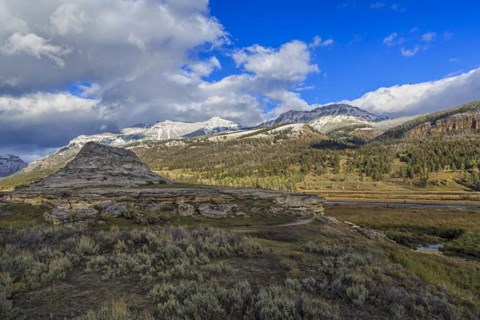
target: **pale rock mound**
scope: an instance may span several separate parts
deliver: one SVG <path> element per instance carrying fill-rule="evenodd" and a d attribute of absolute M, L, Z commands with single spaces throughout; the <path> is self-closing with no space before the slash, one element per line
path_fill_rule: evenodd
<path fill-rule="evenodd" d="M 113 147 L 91 142 L 85 145 L 74 159 L 63 168 L 56 173 L 36 183 L 29 187 L 34 189 L 51 188 L 73 188 L 105 186 L 114 187 L 128 187 L 166 183 L 168 181 L 150 171 L 147 165 L 140 161 L 138 157 L 130 150 Z"/>

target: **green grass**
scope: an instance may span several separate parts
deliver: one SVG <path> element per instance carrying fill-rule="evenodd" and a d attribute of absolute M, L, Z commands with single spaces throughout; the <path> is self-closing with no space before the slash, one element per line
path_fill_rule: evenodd
<path fill-rule="evenodd" d="M 477 304 L 480 297 L 480 265 L 477 263 L 471 263 L 459 260 L 453 260 L 447 257 L 431 255 L 426 255 L 418 254 L 412 251 L 393 249 L 389 257 L 392 262 L 401 264 L 407 271 L 411 272 L 423 280 L 435 285 L 439 285 L 445 288 L 449 291 L 462 297 L 469 301 L 470 304 Z"/>
<path fill-rule="evenodd" d="M 45 224 L 42 214 L 49 208 L 42 207 L 38 207 L 25 204 L 8 204 L 0 207 L 0 227 L 22 228 L 31 226 L 35 226 Z"/>
<path fill-rule="evenodd" d="M 458 255 L 468 257 L 474 257 L 480 260 L 480 232 L 476 231 L 467 231 L 458 238 L 452 241 L 447 243 L 443 249 L 444 252 L 453 255 Z"/>
<path fill-rule="evenodd" d="M 327 207 L 327 213 L 341 220 L 347 221 L 384 232 L 390 238 L 400 244 L 413 248 L 419 245 L 436 244 L 445 244 L 445 252 L 455 255 L 469 255 L 473 257 L 480 257 L 477 247 L 480 243 L 478 235 L 480 231 L 480 212 L 472 210 L 433 209 L 427 208 L 418 209 L 406 208 L 395 208 L 383 206 L 376 207 L 344 205 L 332 206 Z"/>

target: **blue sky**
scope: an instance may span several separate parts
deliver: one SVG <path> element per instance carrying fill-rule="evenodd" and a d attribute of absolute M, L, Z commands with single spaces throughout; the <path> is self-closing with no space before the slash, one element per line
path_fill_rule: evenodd
<path fill-rule="evenodd" d="M 318 48 L 313 54 L 313 61 L 319 65 L 320 73 L 309 76 L 306 85 L 315 87 L 301 94 L 309 103 L 325 103 L 346 99 L 354 99 L 379 87 L 428 81 L 462 73 L 480 66 L 480 2 L 476 1 L 315 1 L 308 0 L 284 1 L 257 1 L 251 0 L 233 1 L 211 0 L 211 13 L 220 20 L 230 34 L 235 47 L 244 47 L 258 43 L 264 46 L 277 47 L 284 43 L 293 39 L 310 42 L 315 35 L 334 39 L 334 45 L 327 48 Z M 233 64 L 228 57 L 223 57 L 221 61 L 227 68 L 212 76 L 217 78 L 234 71 Z M 404 38 L 402 45 L 386 46 L 383 39 L 396 32 L 399 38 Z M 411 57 L 402 56 L 401 47 L 411 51 L 418 45 L 424 47 Z M 428 45 L 421 41 L 423 35 L 428 33 L 435 33 L 434 39 Z"/>
<path fill-rule="evenodd" d="M 349 103 L 374 113 L 395 117 L 438 111 L 480 98 L 480 3 L 476 1 L 393 1 L 381 0 L 363 1 L 345 0 L 341 1 L 165 0 L 37 0 L 31 4 L 16 0 L 0 0 L 0 154 L 9 153 L 20 154 L 30 161 L 67 144 L 78 135 L 95 134 L 114 127 L 123 128 L 136 123 L 170 120 L 187 121 L 202 121 L 218 116 L 246 125 L 255 125 L 289 110 L 309 110 L 331 102 Z"/>

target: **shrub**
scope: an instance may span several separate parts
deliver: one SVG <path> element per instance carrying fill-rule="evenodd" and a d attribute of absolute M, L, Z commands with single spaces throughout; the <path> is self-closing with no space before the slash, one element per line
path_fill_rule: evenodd
<path fill-rule="evenodd" d="M 63 278 L 66 276 L 66 272 L 72 267 L 72 264 L 67 256 L 61 256 L 59 257 L 53 258 L 48 265 L 48 273 L 42 275 L 42 279 L 46 281 L 52 281 L 56 279 Z"/>
<path fill-rule="evenodd" d="M 76 246 L 76 250 L 78 254 L 82 256 L 85 255 L 95 255 L 98 251 L 99 247 L 96 244 L 94 240 L 87 236 L 81 236 L 77 241 Z"/>
<path fill-rule="evenodd" d="M 120 300 L 120 301 L 113 302 L 111 306 L 107 307 L 103 307 L 96 311 L 90 311 L 84 316 L 76 319 L 78 320 L 155 320 L 149 313 L 145 312 L 139 314 L 129 311 L 124 301 Z"/>
<path fill-rule="evenodd" d="M 369 293 L 368 291 L 363 284 L 357 284 L 359 283 L 355 284 L 354 284 L 346 289 L 346 294 L 355 305 L 362 306 L 367 298 Z"/>

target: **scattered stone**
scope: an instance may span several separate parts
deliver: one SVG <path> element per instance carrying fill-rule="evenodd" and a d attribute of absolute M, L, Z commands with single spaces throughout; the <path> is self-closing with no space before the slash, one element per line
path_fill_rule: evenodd
<path fill-rule="evenodd" d="M 171 212 L 175 211 L 175 207 L 172 205 L 160 203 L 147 203 L 146 205 L 142 206 L 142 210 L 155 211 Z"/>
<path fill-rule="evenodd" d="M 201 204 L 198 208 L 199 211 L 202 216 L 210 218 L 224 218 L 228 216 L 233 214 L 233 209 L 238 207 L 236 206 L 238 205 L 224 204 L 218 204 L 220 205 L 212 204 Z"/>
<path fill-rule="evenodd" d="M 194 206 L 189 204 L 183 203 L 185 204 L 180 204 L 177 209 L 178 213 L 182 216 L 193 216 L 196 212 L 196 210 Z"/>
<path fill-rule="evenodd" d="M 366 228 L 359 226 L 347 221 L 344 221 L 344 223 L 350 226 L 355 230 L 363 235 L 369 239 L 374 240 L 384 239 L 386 238 L 384 234 L 372 229 Z"/>
<path fill-rule="evenodd" d="M 241 211 L 239 211 L 234 214 L 238 217 L 246 217 L 248 216 L 245 212 Z"/>
<path fill-rule="evenodd" d="M 386 237 L 383 234 L 372 229 L 360 227 L 358 225 L 355 229 L 366 237 L 372 240 L 376 240 L 383 239 Z"/>
<path fill-rule="evenodd" d="M 333 217 L 329 216 L 325 216 L 321 215 L 323 216 L 316 216 L 315 219 L 322 222 L 334 224 L 340 224 L 341 222 L 337 219 Z"/>
<path fill-rule="evenodd" d="M 127 205 L 123 203 L 112 203 L 108 204 L 103 207 L 102 214 L 105 214 L 111 217 L 118 217 L 123 215 L 128 209 L 127 210 Z"/>
<path fill-rule="evenodd" d="M 99 219 L 98 211 L 92 208 L 71 209 L 65 208 L 55 208 L 51 210 L 44 213 L 43 215 L 46 220 L 54 224 L 64 224 L 78 222 L 82 221 L 87 222 L 95 222 Z"/>

